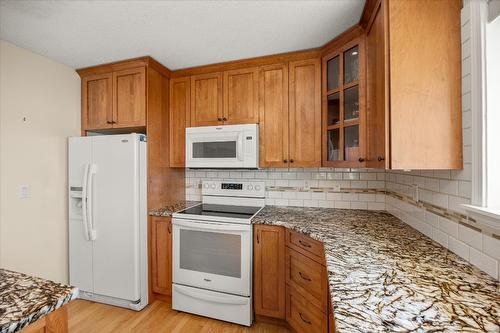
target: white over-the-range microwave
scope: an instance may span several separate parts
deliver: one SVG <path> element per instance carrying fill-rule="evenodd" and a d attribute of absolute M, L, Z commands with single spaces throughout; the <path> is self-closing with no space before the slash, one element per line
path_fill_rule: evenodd
<path fill-rule="evenodd" d="M 216 126 L 194 127 L 186 128 L 186 167 L 191 168 L 247 168 L 251 169 L 258 168 L 259 164 L 259 129 L 258 124 L 246 124 L 244 125 L 230 125 Z"/>

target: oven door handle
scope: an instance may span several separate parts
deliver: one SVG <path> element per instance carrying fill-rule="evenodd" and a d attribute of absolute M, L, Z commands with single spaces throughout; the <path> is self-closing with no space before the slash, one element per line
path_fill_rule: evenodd
<path fill-rule="evenodd" d="M 178 220 L 179 219 L 174 219 L 173 224 L 177 226 L 191 228 L 189 229 L 203 230 L 207 230 L 230 231 L 235 231 L 248 232 L 251 230 L 251 226 L 249 225 L 225 223 L 223 224 L 194 222 Z"/>
<path fill-rule="evenodd" d="M 196 299 L 223 304 L 242 305 L 248 304 L 248 300 L 246 299 L 233 298 L 221 296 L 217 296 L 206 293 L 201 290 L 194 292 L 185 289 L 176 285 L 172 285 L 177 292 L 189 297 Z"/>

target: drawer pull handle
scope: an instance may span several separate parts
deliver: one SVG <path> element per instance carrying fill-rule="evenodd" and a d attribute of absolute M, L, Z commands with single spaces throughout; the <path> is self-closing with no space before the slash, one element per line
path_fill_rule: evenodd
<path fill-rule="evenodd" d="M 303 240 L 299 240 L 299 243 L 303 246 L 309 248 L 311 247 L 311 245 L 307 243 L 302 241 Z"/>
<path fill-rule="evenodd" d="M 299 272 L 300 277 L 305 280 L 308 281 L 312 281 L 311 278 L 307 277 L 306 275 L 301 272 Z"/>
<path fill-rule="evenodd" d="M 308 320 L 304 319 L 304 318 L 301 312 L 299 312 L 299 315 L 302 321 L 310 325 L 312 324 L 312 322 Z"/>

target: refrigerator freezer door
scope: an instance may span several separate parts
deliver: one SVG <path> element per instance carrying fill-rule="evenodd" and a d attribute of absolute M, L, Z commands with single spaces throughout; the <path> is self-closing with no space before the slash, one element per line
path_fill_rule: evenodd
<path fill-rule="evenodd" d="M 94 275 L 94 292 L 101 295 L 134 301 L 139 300 L 141 296 L 140 291 L 139 208 L 139 135 L 113 135 L 111 136 L 99 136 L 93 137 L 93 165 L 95 174 L 93 175 L 90 190 L 92 212 L 90 228 L 93 232 L 94 246 L 93 269 Z"/>
<path fill-rule="evenodd" d="M 93 291 L 92 260 L 92 243 L 89 239 L 88 231 L 86 227 L 83 211 L 86 207 L 84 200 L 83 194 L 85 190 L 88 167 L 91 160 L 91 138 L 84 137 L 69 138 L 68 144 L 69 148 L 68 159 L 69 211 L 69 260 L 70 284 L 76 286 L 81 290 L 91 292 Z"/>

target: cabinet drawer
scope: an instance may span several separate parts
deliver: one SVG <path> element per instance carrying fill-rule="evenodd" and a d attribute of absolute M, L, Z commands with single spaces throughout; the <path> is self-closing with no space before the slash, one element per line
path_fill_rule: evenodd
<path fill-rule="evenodd" d="M 325 314 L 313 304 L 306 299 L 298 290 L 287 284 L 286 289 L 286 318 L 288 323 L 299 333 L 303 332 L 308 333 L 318 333 L 327 332 L 328 326 L 328 319 L 326 314 Z"/>
<path fill-rule="evenodd" d="M 309 237 L 293 231 L 287 230 L 287 246 L 288 246 L 305 255 L 311 258 L 324 265 L 324 254 L 323 245 L 321 242 L 314 240 Z"/>
<path fill-rule="evenodd" d="M 327 283 L 326 268 L 317 262 L 294 250 L 287 247 L 286 254 L 287 283 L 292 285 L 296 288 L 301 289 L 308 294 L 304 295 L 325 313 L 327 312 Z"/>

